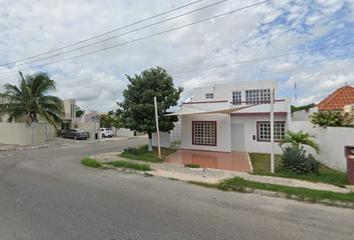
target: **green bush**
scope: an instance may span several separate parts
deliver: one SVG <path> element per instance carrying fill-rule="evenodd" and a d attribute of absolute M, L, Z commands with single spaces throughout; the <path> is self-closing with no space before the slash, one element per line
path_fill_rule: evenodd
<path fill-rule="evenodd" d="M 137 149 L 129 147 L 130 148 L 123 149 L 123 153 L 127 153 L 135 155 L 138 155 L 139 153 Z"/>
<path fill-rule="evenodd" d="M 352 120 L 353 120 L 349 113 L 345 113 L 328 111 L 320 111 L 312 114 L 309 118 L 311 119 L 311 123 L 315 125 L 319 125 L 319 126 L 324 128 L 331 127 L 353 127 Z"/>
<path fill-rule="evenodd" d="M 282 157 L 281 155 L 281 159 L 279 167 L 282 169 L 291 171 L 295 172 L 299 174 L 313 174 L 311 173 L 317 174 L 319 173 L 319 169 L 321 165 L 311 154 L 307 156 L 305 150 L 292 147 L 288 147 L 286 148 L 285 148 Z"/>
<path fill-rule="evenodd" d="M 312 169 L 311 168 L 312 172 L 312 173 L 317 174 L 321 173 L 320 172 L 320 168 L 324 165 L 318 161 L 310 154 L 309 154 L 308 158 L 311 163 Z"/>

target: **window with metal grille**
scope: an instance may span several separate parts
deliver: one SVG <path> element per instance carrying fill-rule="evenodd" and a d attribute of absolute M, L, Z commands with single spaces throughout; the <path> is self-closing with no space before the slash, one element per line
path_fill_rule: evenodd
<path fill-rule="evenodd" d="M 216 122 L 214 121 L 199 122 L 193 121 L 192 124 L 192 143 L 195 145 L 209 145 L 216 146 Z"/>
<path fill-rule="evenodd" d="M 206 93 L 206 99 L 213 99 L 214 97 L 214 93 Z"/>
<path fill-rule="evenodd" d="M 257 137 L 258 141 L 270 141 L 271 139 L 270 122 L 257 122 L 257 129 L 258 135 Z M 274 140 L 277 141 L 281 140 L 284 136 L 285 130 L 285 122 L 275 122 L 274 125 Z"/>
<path fill-rule="evenodd" d="M 258 89 L 256 90 L 247 90 L 245 91 L 246 95 L 246 104 L 256 104 L 269 103 L 270 99 L 270 94 L 271 90 L 269 89 Z"/>
<path fill-rule="evenodd" d="M 232 92 L 232 99 L 233 105 L 241 105 L 241 100 L 242 102 L 241 97 L 241 92 L 239 91 L 235 92 Z"/>

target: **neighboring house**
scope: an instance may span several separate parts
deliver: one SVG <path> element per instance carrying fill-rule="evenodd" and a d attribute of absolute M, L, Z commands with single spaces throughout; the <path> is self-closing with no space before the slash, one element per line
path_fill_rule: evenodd
<path fill-rule="evenodd" d="M 326 98 L 316 105 L 320 111 L 326 110 L 335 111 L 344 111 L 344 107 L 347 105 L 353 105 L 354 103 L 354 87 L 350 86 L 345 86 L 338 89 Z"/>
<path fill-rule="evenodd" d="M 66 100 L 63 100 L 65 110 L 65 114 L 62 119 L 66 129 L 69 128 L 74 128 L 74 126 L 76 122 L 76 100 L 74 99 L 70 99 Z"/>
<path fill-rule="evenodd" d="M 275 104 L 274 105 L 274 138 L 276 142 L 284 136 L 284 132 L 288 129 L 288 125 L 291 119 L 290 104 L 288 99 L 276 99 L 277 87 L 276 79 L 267 81 L 254 81 L 195 88 L 193 91 L 193 102 L 182 103 L 182 109 L 173 115 L 181 115 L 182 128 L 181 131 L 181 149 L 188 149 L 226 152 L 237 151 L 242 151 L 266 153 L 270 153 L 270 99 L 271 89 L 274 89 Z M 275 153 L 281 153 L 279 146 L 275 143 Z"/>
<path fill-rule="evenodd" d="M 92 111 L 89 111 L 83 115 L 79 118 L 77 118 L 78 124 L 78 126 L 82 126 L 82 128 L 85 128 L 86 125 L 87 127 L 89 123 L 92 123 L 92 117 L 101 115 L 102 114 L 106 114 L 109 112 L 100 112 L 100 113 Z M 124 128 L 120 128 L 117 132 L 114 127 L 112 127 L 110 128 L 114 131 L 116 136 L 127 137 L 134 136 L 134 131 Z M 105 126 L 100 126 L 100 124 L 97 125 L 100 127 L 104 127 Z M 91 134 L 91 131 L 90 132 Z"/>
<path fill-rule="evenodd" d="M 14 121 L 10 123 L 6 122 L 7 118 L 5 115 L 0 118 L 0 143 L 10 144 L 27 145 L 32 145 L 32 131 L 31 127 L 26 126 L 26 118 L 25 116 Z M 57 136 L 57 132 L 53 126 L 49 124 L 42 116 L 39 116 L 38 123 L 35 123 L 33 131 L 33 145 L 41 145 L 45 144 L 47 140 L 51 139 Z M 76 101 L 73 99 L 63 100 L 65 109 L 65 113 L 62 117 L 63 122 L 67 128 L 72 128 L 75 124 L 75 111 Z M 62 126 L 58 126 L 59 128 Z"/>
<path fill-rule="evenodd" d="M 315 112 L 322 111 L 343 112 L 347 112 L 353 115 L 354 99 L 354 87 L 350 86 L 345 86 L 338 89 L 331 94 L 320 102 L 315 107 L 308 110 L 303 110 L 292 113 L 292 121 L 309 121 L 309 117 Z"/>

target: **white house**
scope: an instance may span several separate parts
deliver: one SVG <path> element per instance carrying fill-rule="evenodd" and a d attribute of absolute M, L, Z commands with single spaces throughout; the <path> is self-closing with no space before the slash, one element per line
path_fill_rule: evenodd
<path fill-rule="evenodd" d="M 183 103 L 181 109 L 172 115 L 180 115 L 182 124 L 181 137 L 181 149 L 188 149 L 226 152 L 237 151 L 242 151 L 266 153 L 270 153 L 270 107 L 271 89 L 274 89 L 275 104 L 274 105 L 274 137 L 275 141 L 280 140 L 283 136 L 291 119 L 290 103 L 289 99 L 277 99 L 277 84 L 276 80 L 261 81 L 243 82 L 231 84 L 216 85 L 204 87 L 198 87 L 193 90 L 193 98 L 191 102 Z M 280 147 L 275 143 L 275 153 L 281 153 Z"/>

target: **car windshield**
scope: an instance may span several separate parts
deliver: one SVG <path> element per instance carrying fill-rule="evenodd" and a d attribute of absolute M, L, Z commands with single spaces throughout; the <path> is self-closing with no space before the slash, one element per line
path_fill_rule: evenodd
<path fill-rule="evenodd" d="M 81 129 L 77 129 L 77 132 L 87 132 L 85 130 Z"/>

